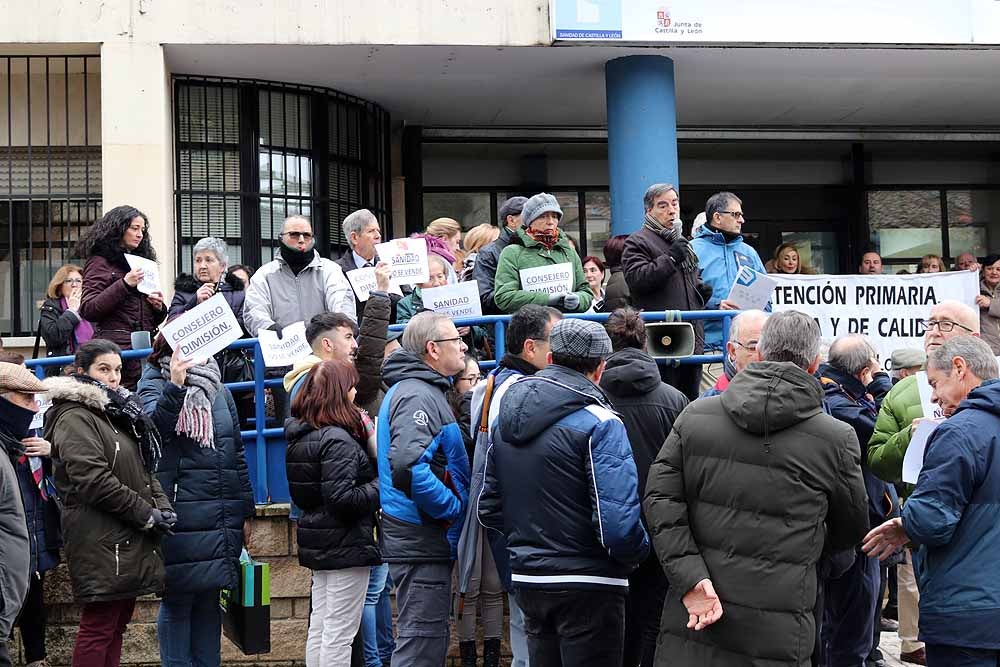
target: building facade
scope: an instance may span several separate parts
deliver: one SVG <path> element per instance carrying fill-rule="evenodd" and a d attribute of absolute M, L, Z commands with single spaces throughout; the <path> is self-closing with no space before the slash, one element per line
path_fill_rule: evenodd
<path fill-rule="evenodd" d="M 808 262 L 828 273 L 852 271 L 865 247 L 876 247 L 892 271 L 913 266 L 923 254 L 989 253 L 1000 250 L 1000 87 L 994 85 L 1000 66 L 998 12 L 985 0 L 836 3 L 843 13 L 784 0 L 755 3 L 752 12 L 733 0 L 659 2 L 611 0 L 461 0 L 236 2 L 140 0 L 1 2 L 0 40 L 0 335 L 28 345 L 35 330 L 38 303 L 55 268 L 72 259 L 78 233 L 110 207 L 128 202 L 147 213 L 165 282 L 191 265 L 190 246 L 203 235 L 221 236 L 233 246 L 232 260 L 257 266 L 271 258 L 281 220 L 293 211 L 312 218 L 323 254 L 342 251 L 341 220 L 354 208 L 370 207 L 393 237 L 417 231 L 436 216 L 456 217 L 466 228 L 496 220 L 496 207 L 506 196 L 548 190 L 560 197 L 565 227 L 586 253 L 598 252 L 609 234 L 631 231 L 642 221 L 641 192 L 653 181 L 678 183 L 683 220 L 689 225 L 711 193 L 726 188 L 742 197 L 748 238 L 766 260 L 781 241 L 796 241 Z"/>

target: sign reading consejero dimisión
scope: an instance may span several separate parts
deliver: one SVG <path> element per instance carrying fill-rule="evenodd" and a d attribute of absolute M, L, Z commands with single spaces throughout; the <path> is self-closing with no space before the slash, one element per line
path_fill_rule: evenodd
<path fill-rule="evenodd" d="M 978 45 L 1000 43 L 1000 2 L 989 0 L 842 0 L 836 2 L 804 2 L 798 0 L 569 0 L 550 0 L 551 34 L 556 41 L 622 42 L 639 43 L 660 42 L 740 44 L 779 44 Z"/>

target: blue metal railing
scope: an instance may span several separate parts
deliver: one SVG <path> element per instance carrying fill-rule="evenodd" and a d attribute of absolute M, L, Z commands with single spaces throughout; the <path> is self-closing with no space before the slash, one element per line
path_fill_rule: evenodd
<path fill-rule="evenodd" d="M 256 504 L 289 502 L 288 486 L 285 471 L 285 448 L 284 431 L 282 427 L 267 428 L 265 412 L 265 388 L 283 385 L 283 378 L 265 378 L 266 368 L 257 339 L 244 339 L 230 344 L 229 349 L 254 349 L 254 381 L 231 383 L 225 385 L 233 392 L 253 391 L 254 401 L 253 428 L 241 430 Z M 721 319 L 723 324 L 723 341 L 728 340 L 730 321 L 739 311 L 666 311 L 662 312 L 642 312 L 641 317 L 648 322 L 715 320 Z M 492 369 L 505 352 L 505 331 L 510 315 L 492 315 L 473 318 L 455 318 L 456 326 L 493 325 L 495 337 L 495 359 L 480 361 L 481 369 Z M 69 365 L 75 360 L 71 355 L 30 360 L 25 363 L 40 378 L 44 378 L 45 367 Z M 663 363 L 691 364 L 721 363 L 724 357 L 720 353 L 695 355 L 676 360 L 659 360 Z M 604 322 L 610 315 L 605 313 L 569 314 L 568 317 Z M 151 349 L 123 351 L 123 359 L 144 359 L 151 353 Z M 401 331 L 406 325 L 391 325 L 390 330 Z"/>

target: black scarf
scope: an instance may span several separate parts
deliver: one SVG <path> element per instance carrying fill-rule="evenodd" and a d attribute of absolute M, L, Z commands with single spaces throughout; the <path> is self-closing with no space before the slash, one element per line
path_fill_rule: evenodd
<path fill-rule="evenodd" d="M 724 238 L 727 244 L 728 243 L 738 240 L 742 234 L 729 232 L 718 229 L 714 227 L 710 224 L 706 223 L 706 227 L 712 231 L 721 234 Z"/>
<path fill-rule="evenodd" d="M 97 387 L 103 390 L 109 401 L 104 407 L 105 414 L 113 421 L 131 428 L 139 444 L 139 454 L 148 473 L 155 473 L 162 453 L 162 449 L 159 432 L 153 422 L 143 411 L 135 396 L 122 386 L 115 391 L 103 383 L 87 375 L 75 374 L 72 377 L 79 382 Z"/>
<path fill-rule="evenodd" d="M 698 257 L 685 238 L 680 236 L 676 228 L 672 225 L 668 227 L 663 226 L 652 214 L 651 212 L 647 212 L 644 219 L 644 228 L 649 230 L 658 235 L 672 245 L 676 243 L 684 243 L 686 250 L 685 255 L 685 259 L 679 268 L 685 273 L 696 273 L 698 265 Z"/>
<path fill-rule="evenodd" d="M 286 245 L 282 244 L 280 248 L 281 255 L 296 276 L 314 259 L 315 253 L 315 248 L 313 247 L 305 251 L 301 251 L 295 248 L 291 248 Z"/>
<path fill-rule="evenodd" d="M 0 397 L 0 431 L 17 441 L 28 436 L 30 424 L 35 416 L 35 412 L 19 406 L 4 398 Z M 18 449 L 24 449 L 18 441 Z"/>

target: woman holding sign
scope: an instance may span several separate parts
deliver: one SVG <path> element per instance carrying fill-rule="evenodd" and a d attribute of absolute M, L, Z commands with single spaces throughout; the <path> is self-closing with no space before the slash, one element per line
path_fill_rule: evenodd
<path fill-rule="evenodd" d="M 80 317 L 93 323 L 94 337 L 112 341 L 124 350 L 132 349 L 132 334 L 136 332 L 152 332 L 166 317 L 167 311 L 162 292 L 155 286 L 142 281 L 147 272 L 140 268 L 132 268 L 129 257 L 138 258 L 148 263 L 157 261 L 148 234 L 148 219 L 142 212 L 132 206 L 118 206 L 108 212 L 81 237 L 76 250 L 78 256 L 88 258 L 84 267 Z M 138 359 L 124 361 L 121 384 L 131 390 L 135 388 L 141 372 L 141 364 Z"/>
<path fill-rule="evenodd" d="M 162 665 L 191 665 L 195 656 L 199 664 L 219 665 L 220 661 L 222 620 L 219 603 L 220 589 L 235 589 L 238 583 L 238 559 L 249 537 L 254 503 L 233 396 L 222 384 L 220 368 L 212 356 L 200 364 L 173 354 L 163 336 L 158 336 L 137 391 L 144 411 L 162 433 L 162 457 L 155 477 L 170 498 L 179 519 L 171 534 L 163 538 L 162 551 L 166 569 L 166 582 L 157 624 Z"/>
<path fill-rule="evenodd" d="M 522 226 L 501 253 L 496 274 L 494 301 L 502 312 L 510 314 L 530 303 L 555 307 L 565 312 L 586 312 L 592 303 L 593 294 L 586 280 L 580 258 L 558 226 L 563 213 L 555 197 L 547 193 L 539 193 L 530 198 L 522 209 Z"/>

